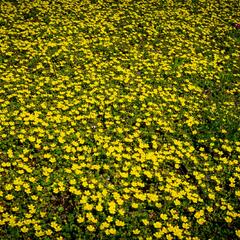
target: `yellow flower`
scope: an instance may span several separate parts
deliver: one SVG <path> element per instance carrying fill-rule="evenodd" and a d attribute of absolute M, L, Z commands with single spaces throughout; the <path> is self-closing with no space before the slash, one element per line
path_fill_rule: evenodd
<path fill-rule="evenodd" d="M 159 222 L 156 222 L 153 224 L 155 228 L 161 228 L 162 226 L 163 225 Z"/>
<path fill-rule="evenodd" d="M 115 235 L 116 233 L 116 229 L 112 228 L 111 229 L 110 227 L 109 232 L 111 235 Z"/>
<path fill-rule="evenodd" d="M 107 222 L 103 222 L 100 226 L 100 230 L 102 230 L 109 227 L 111 225 Z"/>
<path fill-rule="evenodd" d="M 29 210 L 30 213 L 33 214 L 36 212 L 35 206 L 31 204 L 31 205 L 28 206 Z"/>
<path fill-rule="evenodd" d="M 214 193 L 209 193 L 208 195 L 210 199 L 214 200 L 215 198 L 215 197 Z"/>
<path fill-rule="evenodd" d="M 125 214 L 125 210 L 122 208 L 120 209 L 118 209 L 118 213 L 122 216 Z"/>
<path fill-rule="evenodd" d="M 113 201 L 112 201 L 108 204 L 109 206 L 109 211 L 111 214 L 115 214 L 116 212 L 116 203 Z"/>
<path fill-rule="evenodd" d="M 161 239 L 164 233 L 161 231 L 157 231 L 159 232 L 154 233 L 154 235 L 157 239 Z"/>
<path fill-rule="evenodd" d="M 198 219 L 203 216 L 204 216 L 204 211 L 202 210 L 199 211 L 194 214 L 194 217 Z"/>
<path fill-rule="evenodd" d="M 34 142 L 36 140 L 34 136 L 29 136 L 28 139 L 30 142 Z"/>
<path fill-rule="evenodd" d="M 32 216 L 33 215 L 29 213 L 25 213 L 25 217 L 30 219 Z"/>
<path fill-rule="evenodd" d="M 143 219 L 142 221 L 145 226 L 148 225 L 149 225 L 149 221 L 147 219 Z"/>
<path fill-rule="evenodd" d="M 12 211 L 17 212 L 19 209 L 19 207 L 14 207 L 13 206 Z M 1 209 L 0 211 L 1 213 Z"/>
<path fill-rule="evenodd" d="M 11 194 L 7 194 L 5 197 L 5 199 L 10 201 L 10 200 L 14 199 L 14 196 Z"/>
<path fill-rule="evenodd" d="M 93 209 L 93 205 L 91 204 L 86 203 L 83 208 L 83 209 L 87 211 L 91 211 Z"/>
<path fill-rule="evenodd" d="M 84 217 L 79 216 L 77 219 L 78 224 L 79 223 L 83 223 L 85 219 L 84 218 Z"/>
<path fill-rule="evenodd" d="M 95 227 L 92 225 L 88 225 L 87 227 L 88 231 L 92 232 L 95 231 Z"/>
<path fill-rule="evenodd" d="M 195 208 L 191 206 L 187 209 L 191 212 L 194 212 L 195 210 Z"/>
<path fill-rule="evenodd" d="M 51 222 L 51 224 L 50 224 L 53 229 L 54 227 L 54 229 L 56 232 L 61 231 L 61 227 L 55 222 Z"/>
<path fill-rule="evenodd" d="M 140 232 L 140 230 L 138 229 L 134 229 L 133 232 L 133 234 L 138 235 Z"/>
<path fill-rule="evenodd" d="M 36 189 L 38 190 L 36 191 L 42 191 L 43 187 L 39 185 L 38 185 Z"/>
<path fill-rule="evenodd" d="M 119 199 L 116 200 L 118 205 L 121 205 L 119 206 L 123 205 L 124 201 L 123 200 L 119 198 Z"/>
<path fill-rule="evenodd" d="M 9 158 L 13 158 L 14 155 L 12 149 L 9 149 L 7 152 Z"/>
<path fill-rule="evenodd" d="M 160 215 L 161 219 L 165 220 L 169 219 L 168 218 L 167 214 L 162 214 Z"/>
<path fill-rule="evenodd" d="M 14 188 L 13 187 L 11 184 L 6 184 L 5 187 L 6 190 L 8 191 Z"/>
<path fill-rule="evenodd" d="M 43 219 L 45 217 L 46 213 L 47 212 L 40 212 L 40 215 Z"/>
<path fill-rule="evenodd" d="M 239 237 L 240 239 L 240 229 L 238 230 L 235 231 L 235 232 L 238 238 Z"/>
<path fill-rule="evenodd" d="M 35 235 L 38 237 L 40 237 L 44 236 L 44 231 L 40 230 L 41 231 L 36 231 Z"/>
<path fill-rule="evenodd" d="M 206 208 L 208 212 L 213 212 L 213 208 L 209 206 Z"/>
<path fill-rule="evenodd" d="M 183 223 L 182 226 L 184 229 L 189 229 L 190 227 L 191 226 L 187 223 Z"/>
<path fill-rule="evenodd" d="M 51 229 L 49 229 L 45 231 L 45 234 L 48 236 L 52 235 L 52 233 L 53 233 Z"/>
<path fill-rule="evenodd" d="M 71 179 L 69 183 L 72 185 L 75 185 L 77 183 L 76 179 Z"/>
<path fill-rule="evenodd" d="M 38 196 L 34 195 L 31 196 L 31 197 L 34 201 L 38 200 Z"/>
<path fill-rule="evenodd" d="M 201 225 L 204 224 L 206 222 L 204 218 L 200 218 L 196 221 Z"/>
<path fill-rule="evenodd" d="M 115 224 L 116 222 L 116 226 L 124 226 L 126 224 L 122 221 L 118 220 L 116 220 Z"/>
<path fill-rule="evenodd" d="M 56 240 L 63 240 L 65 239 L 61 236 L 59 237 L 57 237 Z"/>
<path fill-rule="evenodd" d="M 102 205 L 98 204 L 96 207 L 96 210 L 100 212 L 104 210 L 103 209 Z"/>
<path fill-rule="evenodd" d="M 182 203 L 177 199 L 175 200 L 174 201 L 175 205 L 178 206 Z"/>
<path fill-rule="evenodd" d="M 227 223 L 231 223 L 232 222 L 232 218 L 228 216 L 226 218 L 225 216 L 225 220 Z"/>
<path fill-rule="evenodd" d="M 112 222 L 113 221 L 113 217 L 109 216 L 106 218 L 107 222 Z"/>
<path fill-rule="evenodd" d="M 148 197 L 149 199 L 154 202 L 157 202 L 159 198 L 158 195 L 150 193 L 149 192 Z"/>
<path fill-rule="evenodd" d="M 132 205 L 131 206 L 136 209 L 136 207 L 137 209 L 139 205 L 136 203 L 132 203 Z"/>
<path fill-rule="evenodd" d="M 21 229 L 21 231 L 24 233 L 26 233 L 30 230 L 25 226 L 24 225 Z"/>

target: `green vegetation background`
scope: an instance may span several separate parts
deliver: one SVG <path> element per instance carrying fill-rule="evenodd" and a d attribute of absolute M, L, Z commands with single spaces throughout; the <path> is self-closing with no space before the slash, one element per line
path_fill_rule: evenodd
<path fill-rule="evenodd" d="M 0 235 L 2 240 L 27 239 L 188 239 L 236 239 L 240 237 L 240 214 L 239 210 L 240 190 L 239 92 L 240 86 L 240 30 L 234 28 L 231 23 L 240 21 L 240 3 L 234 0 L 139 1 L 61 0 L 12 1 L 0 1 Z"/>

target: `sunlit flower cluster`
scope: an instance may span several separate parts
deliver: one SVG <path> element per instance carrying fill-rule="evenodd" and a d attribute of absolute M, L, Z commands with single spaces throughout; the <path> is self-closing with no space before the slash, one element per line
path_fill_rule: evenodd
<path fill-rule="evenodd" d="M 240 136 L 239 132 L 240 50 L 240 30 L 234 28 L 231 23 L 240 21 L 240 5 L 235 0 L 188 0 L 184 1 L 170 0 L 145 0 L 141 1 L 127 0 L 61 0 L 55 1 L 43 0 L 8 0 L 0 2 L 0 233 L 1 239 L 134 239 L 194 239 L 240 239 Z"/>

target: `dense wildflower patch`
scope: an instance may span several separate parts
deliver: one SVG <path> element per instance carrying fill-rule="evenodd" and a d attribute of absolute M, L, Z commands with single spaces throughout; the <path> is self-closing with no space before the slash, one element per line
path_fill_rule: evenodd
<path fill-rule="evenodd" d="M 240 20 L 240 5 L 235 0 L 200 0 L 172 1 L 145 0 L 141 1 L 127 0 L 78 0 L 34 0 L 9 1 L 0 1 L 0 207 L 0 239 L 169 239 L 235 239 L 240 237 L 240 163 L 239 109 L 240 65 L 240 31 L 231 24 Z"/>

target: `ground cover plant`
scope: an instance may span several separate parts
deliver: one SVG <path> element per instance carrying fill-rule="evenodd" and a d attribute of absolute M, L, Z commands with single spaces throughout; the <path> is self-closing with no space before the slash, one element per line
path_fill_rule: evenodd
<path fill-rule="evenodd" d="M 239 210 L 240 184 L 239 90 L 240 84 L 240 30 L 235 28 L 233 23 L 240 21 L 240 6 L 237 0 L 189 0 L 183 1 L 144 0 L 140 1 L 128 0 L 43 0 L 6 0 L 0 2 L 0 231 L 0 239 L 59 239 L 148 239 L 236 239 L 240 237 L 240 214 Z"/>

